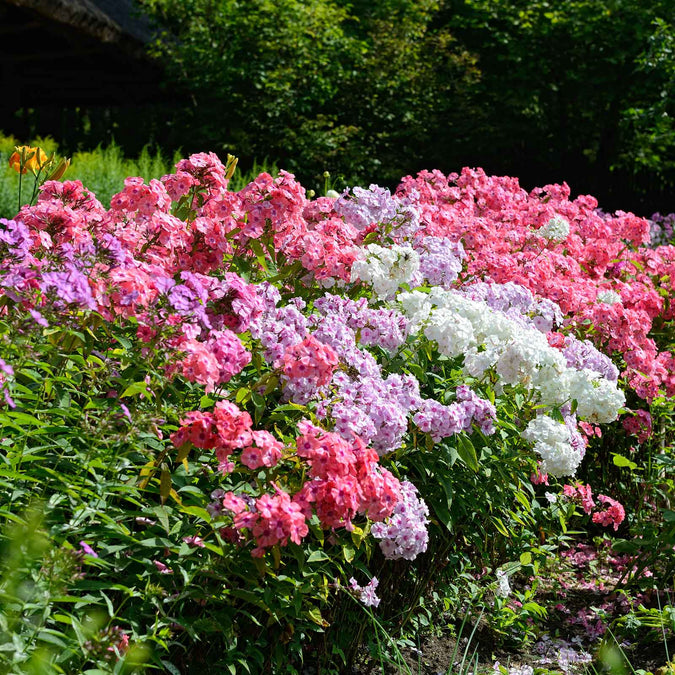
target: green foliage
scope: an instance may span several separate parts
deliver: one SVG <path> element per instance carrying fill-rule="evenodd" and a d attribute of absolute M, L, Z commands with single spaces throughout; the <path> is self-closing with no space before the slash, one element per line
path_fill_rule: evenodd
<path fill-rule="evenodd" d="M 252 157 L 270 156 L 315 186 L 325 168 L 351 182 L 360 177 L 376 175 L 391 179 L 405 171 L 412 161 L 419 161 L 429 141 L 429 130 L 442 123 L 442 117 L 461 83 L 472 74 L 472 59 L 458 52 L 446 30 L 430 28 L 439 4 L 436 0 L 349 4 L 332 0 L 298 0 L 239 2 L 232 0 L 143 0 L 143 8 L 159 20 L 165 31 L 153 49 L 162 58 L 171 80 L 191 97 L 195 105 L 184 111 L 192 131 L 191 144 L 235 152 L 247 163 Z"/>
<path fill-rule="evenodd" d="M 171 143 L 236 153 L 247 166 L 256 157 L 268 156 L 315 188 L 325 168 L 351 184 L 367 182 L 392 183 L 402 175 L 433 166 L 450 173 L 465 165 L 480 165 L 492 172 L 520 176 L 525 184 L 573 178 L 577 187 L 602 197 L 612 192 L 610 172 L 637 191 L 675 183 L 675 103 L 672 58 L 675 19 L 670 0 L 577 0 L 558 4 L 543 0 L 380 0 L 376 2 L 335 0 L 238 2 L 231 0 L 140 0 L 140 4 L 159 24 L 161 35 L 152 49 L 166 68 L 168 86 L 181 92 L 185 104 L 179 107 L 181 137 Z"/>

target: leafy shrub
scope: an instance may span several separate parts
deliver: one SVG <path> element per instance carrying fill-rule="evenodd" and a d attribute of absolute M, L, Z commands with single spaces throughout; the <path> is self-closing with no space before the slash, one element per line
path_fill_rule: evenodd
<path fill-rule="evenodd" d="M 0 660 L 9 671 L 76 672 L 202 669 L 206 672 L 299 672 L 305 661 L 338 672 L 355 659 L 366 636 L 363 614 L 378 610 L 377 628 L 400 633 L 423 607 L 432 586 L 446 579 L 446 598 L 456 610 L 471 597 L 493 607 L 490 624 L 501 641 L 528 641 L 530 624 L 545 613 L 525 591 L 519 613 L 499 601 L 514 574 L 536 575 L 584 501 L 578 489 L 564 489 L 565 478 L 605 460 L 597 437 L 601 424 L 624 443 L 645 432 L 641 425 L 609 426 L 624 409 L 625 391 L 646 397 L 654 411 L 670 406 L 668 370 L 637 370 L 628 353 L 638 350 L 668 360 L 673 320 L 666 305 L 653 301 L 671 264 L 671 248 L 645 249 L 649 224 L 629 214 L 602 215 L 587 197 L 572 201 L 561 185 L 525 194 L 515 181 L 466 170 L 459 176 L 424 173 L 404 180 L 395 196 L 377 186 L 312 201 L 290 173 L 262 174 L 236 192 L 230 189 L 235 158 L 224 166 L 213 153 L 178 161 L 176 172 L 157 179 L 127 178 L 106 209 L 79 181 L 45 182 L 38 201 L 1 225 L 0 392 L 3 396 L 0 487 L 5 520 L 0 587 Z M 605 330 L 607 306 L 621 319 L 634 312 L 642 324 L 615 343 Z M 591 515 L 597 527 L 628 528 L 612 496 Z M 658 320 L 665 335 L 655 342 L 646 323 Z M 665 558 L 654 561 L 659 573 L 669 564 Z M 620 369 L 597 348 L 609 349 Z"/>

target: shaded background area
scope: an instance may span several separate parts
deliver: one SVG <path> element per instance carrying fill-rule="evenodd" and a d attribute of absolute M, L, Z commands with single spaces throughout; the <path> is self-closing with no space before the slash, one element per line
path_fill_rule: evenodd
<path fill-rule="evenodd" d="M 517 176 L 526 188 L 567 181 L 575 194 L 592 193 L 606 210 L 632 210 L 642 215 L 675 209 L 675 4 L 670 0 L 578 0 L 562 3 L 533 0 L 136 0 L 0 0 L 0 24 L 6 45 L 0 74 L 3 91 L 10 92 L 0 111 L 0 130 L 23 138 L 51 134 L 66 152 L 114 140 L 132 155 L 149 142 L 169 153 L 211 150 L 239 155 L 243 168 L 266 158 L 293 172 L 309 187 L 318 186 L 326 169 L 346 184 L 376 182 L 394 187 L 401 176 L 424 169 L 459 171 L 462 166 L 481 166 L 489 173 Z"/>

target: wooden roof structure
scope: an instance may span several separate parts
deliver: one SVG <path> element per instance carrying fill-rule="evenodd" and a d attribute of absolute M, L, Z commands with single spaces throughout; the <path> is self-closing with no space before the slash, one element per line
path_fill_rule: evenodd
<path fill-rule="evenodd" d="M 159 67 L 145 55 L 145 46 L 153 37 L 151 23 L 137 9 L 132 0 L 0 0 L 0 38 L 3 46 L 0 52 L 0 83 L 4 96 L 15 109 L 47 105 L 76 106 L 125 105 L 131 101 L 144 102 L 158 95 Z"/>

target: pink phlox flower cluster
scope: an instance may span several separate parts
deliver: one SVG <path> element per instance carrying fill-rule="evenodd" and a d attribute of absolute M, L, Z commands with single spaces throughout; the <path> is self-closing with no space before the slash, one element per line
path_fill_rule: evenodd
<path fill-rule="evenodd" d="M 251 510 L 244 510 L 240 502 L 233 502 L 237 511 L 234 516 L 234 525 L 236 529 L 248 529 L 256 543 L 256 547 L 251 552 L 252 557 L 262 557 L 265 553 L 266 549 L 276 545 L 287 546 L 289 538 L 294 544 L 299 544 L 309 531 L 300 505 L 291 500 L 290 495 L 273 484 L 276 494 L 264 494 L 255 500 L 255 508 Z"/>
<path fill-rule="evenodd" d="M 179 429 L 170 435 L 171 442 L 178 448 L 188 443 L 202 449 L 215 449 L 220 469 L 223 473 L 229 473 L 235 468 L 229 457 L 234 450 L 248 448 L 254 441 L 251 416 L 229 401 L 220 401 L 215 404 L 213 412 L 190 411 L 181 420 Z M 270 462 L 279 448 L 271 443 L 268 438 L 259 436 L 255 444 L 260 449 L 268 449 L 267 456 Z"/>
<path fill-rule="evenodd" d="M 351 530 L 351 522 L 356 513 L 363 513 L 373 520 L 381 520 L 391 514 L 400 496 L 400 483 L 387 470 L 379 467 L 377 453 L 356 436 L 350 442 L 333 432 L 326 432 L 307 421 L 302 421 L 299 426 L 300 435 L 297 440 L 297 454 L 309 462 L 311 478 L 293 498 L 301 505 L 306 516 L 310 517 L 312 503 L 323 526 L 332 528 L 345 527 Z"/>
<path fill-rule="evenodd" d="M 428 533 L 427 529 L 429 509 L 419 495 L 414 485 L 408 481 L 402 481 L 400 485 L 401 497 L 393 511 L 392 515 L 383 522 L 374 523 L 370 530 L 373 536 L 380 540 L 380 548 L 387 559 L 401 559 L 412 560 L 427 549 L 428 541 Z"/>
<path fill-rule="evenodd" d="M 603 621 L 597 615 L 596 611 L 592 609 L 579 609 L 575 617 L 570 617 L 567 621 L 571 624 L 576 624 L 582 626 L 585 631 L 588 639 L 595 641 L 606 633 L 607 627 Z"/>
<path fill-rule="evenodd" d="M 373 576 L 369 583 L 362 588 L 353 577 L 349 579 L 349 587 L 355 594 L 360 601 L 366 606 L 371 607 L 375 607 L 379 606 L 381 599 L 376 594 L 376 590 L 379 584 L 379 580 Z"/>
<path fill-rule="evenodd" d="M 628 434 L 637 436 L 638 443 L 643 444 L 651 437 L 653 432 L 651 415 L 648 411 L 640 409 L 635 411 L 631 414 L 623 418 L 622 425 Z"/>
<path fill-rule="evenodd" d="M 124 182 L 124 189 L 119 193 L 113 196 L 111 200 L 111 209 L 116 212 L 136 213 L 140 216 L 150 217 L 154 215 L 156 211 L 168 213 L 171 205 L 171 198 L 162 182 L 156 179 L 150 180 L 149 185 L 145 184 L 143 178 L 137 177 L 127 177 Z"/>
<path fill-rule="evenodd" d="M 649 238 L 649 221 L 624 212 L 608 215 L 597 213 L 597 201 L 586 195 L 571 201 L 568 185 L 549 185 L 528 193 L 520 188 L 517 180 L 506 177 L 489 177 L 481 170 L 464 169 L 461 174 L 444 175 L 439 172 L 422 172 L 415 178 L 404 178 L 396 195 L 417 194 L 422 227 L 426 235 L 462 240 L 467 254 L 465 275 L 501 284 L 512 282 L 526 287 L 538 297 L 557 303 L 570 322 L 580 325 L 589 320 L 596 329 L 592 336 L 595 344 L 628 357 L 626 375 L 638 395 L 651 401 L 661 387 L 675 394 L 675 379 L 670 378 L 666 365 L 671 357 L 659 355 L 657 346 L 649 336 L 653 320 L 658 316 L 669 318 L 659 291 L 664 278 L 673 279 L 675 253 L 668 246 L 653 250 L 641 247 Z M 563 242 L 548 241 L 543 251 L 540 239 L 532 234 L 556 216 L 569 223 L 569 234 Z M 596 301 L 599 291 L 617 293 L 621 301 L 611 304 Z M 538 320 L 544 329 L 551 318 L 550 314 Z"/>
<path fill-rule="evenodd" d="M 84 189 L 80 181 L 66 181 L 62 183 L 47 180 L 41 188 L 36 205 L 23 207 L 15 219 L 23 222 L 30 232 L 34 251 L 39 248 L 49 249 L 60 246 L 65 243 L 71 243 L 77 247 L 92 243 L 92 232 L 96 231 L 105 214 L 105 210 L 92 194 Z"/>
<path fill-rule="evenodd" d="M 615 532 L 616 531 L 625 518 L 625 511 L 623 506 L 616 500 L 605 495 L 598 495 L 597 499 L 606 506 L 605 510 L 595 512 L 592 517 L 593 522 L 601 525 L 605 527 L 612 525 Z"/>
<path fill-rule="evenodd" d="M 446 289 L 450 289 L 462 270 L 462 262 L 465 256 L 464 249 L 461 242 L 455 242 L 446 237 L 439 237 L 427 236 L 416 239 L 414 247 L 420 256 L 420 262 L 419 273 L 425 282 L 433 286 L 440 286 Z"/>
<path fill-rule="evenodd" d="M 535 473 L 531 474 L 530 480 L 534 485 L 538 485 L 543 484 L 547 486 L 549 485 L 548 478 L 548 474 L 542 473 L 540 467 L 538 467 Z"/>
<path fill-rule="evenodd" d="M 86 652 L 91 655 L 109 661 L 118 655 L 123 656 L 129 649 L 130 644 L 129 640 L 129 636 L 120 626 L 112 625 L 104 630 L 94 639 L 87 640 L 83 643 L 83 647 Z"/>
<path fill-rule="evenodd" d="M 227 189 L 228 182 L 225 176 L 225 168 L 217 155 L 212 152 L 207 153 L 199 153 L 191 155 L 188 159 L 182 159 L 176 165 L 176 175 L 183 184 L 183 187 L 189 183 L 202 186 L 213 192 L 223 191 Z M 186 194 L 189 188 L 182 194 Z"/>
<path fill-rule="evenodd" d="M 297 403 L 307 403 L 320 387 L 328 384 L 338 364 L 338 357 L 335 351 L 331 346 L 316 339 L 312 334 L 300 342 L 286 349 L 282 357 L 275 363 L 275 367 L 282 371 L 282 379 L 285 395 L 291 400 Z"/>
<path fill-rule="evenodd" d="M 565 497 L 580 504 L 586 514 L 590 514 L 595 506 L 590 485 L 584 485 L 580 483 L 576 483 L 572 484 L 566 484 L 563 488 L 563 493 Z"/>
<path fill-rule="evenodd" d="M 268 432 L 264 430 L 256 430 L 252 432 L 252 445 L 248 446 L 242 450 L 241 457 L 241 462 L 250 469 L 254 470 L 264 466 L 269 468 L 275 466 L 281 457 L 283 445 L 278 441 Z"/>
<path fill-rule="evenodd" d="M 213 391 L 215 387 L 226 383 L 234 376 L 241 372 L 251 362 L 251 354 L 245 349 L 240 340 L 231 330 L 211 331 L 207 340 L 199 341 L 193 338 L 181 338 L 173 343 L 174 348 L 185 355 L 178 363 L 169 367 L 168 372 L 178 372 L 189 381 L 204 385 L 207 393 Z"/>

